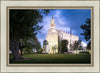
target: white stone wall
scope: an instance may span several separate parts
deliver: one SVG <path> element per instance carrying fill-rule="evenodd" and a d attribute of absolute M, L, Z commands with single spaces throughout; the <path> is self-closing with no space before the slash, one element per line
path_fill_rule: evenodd
<path fill-rule="evenodd" d="M 58 46 L 58 34 L 60 37 L 60 41 L 65 39 L 68 40 L 68 44 L 69 42 L 68 46 L 68 50 L 70 50 L 70 45 L 69 47 L 70 43 L 73 44 L 74 41 L 78 41 L 79 39 L 79 37 L 74 35 L 71 35 L 71 38 L 70 36 L 70 34 L 69 34 L 64 31 L 59 30 L 55 29 L 55 25 L 57 24 L 54 23 L 54 19 L 52 17 L 50 25 L 50 29 L 48 31 L 48 35 L 47 33 L 46 39 L 48 42 L 48 47 L 47 47 L 49 51 L 47 52 L 49 53 L 53 53 L 52 47 L 55 46 L 56 48 L 55 53 L 58 53 L 58 48 L 57 50 Z M 71 43 L 70 40 L 70 38 L 71 39 Z M 47 49 L 46 48 L 46 50 L 47 50 Z"/>
<path fill-rule="evenodd" d="M 53 53 L 52 47 L 55 46 L 59 46 L 58 45 L 58 36 L 57 32 L 53 33 L 55 32 L 51 33 L 52 32 L 48 33 L 47 37 L 46 35 L 46 40 L 48 41 L 48 45 L 49 53 Z M 56 47 L 55 52 L 56 54 L 58 52 L 57 47 Z"/>
<path fill-rule="evenodd" d="M 73 44 L 74 42 L 79 40 L 79 37 L 75 35 L 73 35 L 72 34 L 71 35 L 70 34 L 62 31 L 60 31 L 60 38 L 61 40 L 68 40 L 68 46 L 67 47 L 68 47 L 68 51 L 70 51 L 71 48 L 70 48 L 70 44 Z M 71 39 L 71 40 L 70 40 Z M 70 42 L 71 41 L 71 42 Z"/>
<path fill-rule="evenodd" d="M 49 29 L 48 31 L 48 35 L 46 37 L 47 42 L 48 40 L 48 45 L 49 53 L 53 53 L 52 47 L 55 46 L 56 46 L 56 48 L 58 48 L 58 33 L 60 37 L 60 40 L 64 40 L 64 39 L 68 40 L 68 44 L 69 42 L 68 46 L 68 50 L 70 50 L 70 40 L 71 37 L 71 43 L 72 44 L 76 41 L 80 40 L 79 39 L 79 37 L 75 35 L 71 35 L 72 36 L 70 37 L 70 33 L 69 35 L 68 33 L 61 31 L 59 31 L 55 29 Z M 58 49 L 57 49 L 55 51 L 56 54 L 58 51 Z"/>

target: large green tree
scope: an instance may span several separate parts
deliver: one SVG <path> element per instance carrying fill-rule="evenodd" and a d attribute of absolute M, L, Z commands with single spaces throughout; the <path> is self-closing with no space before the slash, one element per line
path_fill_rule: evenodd
<path fill-rule="evenodd" d="M 68 40 L 62 40 L 61 43 L 61 53 L 68 52 L 68 46 L 67 48 L 68 44 Z"/>
<path fill-rule="evenodd" d="M 80 26 L 81 28 L 82 30 L 83 28 L 83 33 L 80 34 L 83 35 L 86 41 L 90 41 L 88 43 L 87 49 L 91 49 L 91 43 L 90 45 L 91 41 L 91 19 L 88 19 L 84 22 L 86 23 Z"/>
<path fill-rule="evenodd" d="M 42 20 L 44 14 L 48 14 L 49 12 L 49 10 L 40 10 L 36 9 L 35 11 L 35 9 L 29 10 L 30 9 L 27 10 L 23 9 L 25 10 L 21 9 L 10 9 L 9 15 L 10 19 L 9 23 L 10 25 L 10 48 L 11 48 L 14 59 L 17 60 L 21 58 L 21 55 L 19 53 L 19 47 L 20 39 L 27 38 L 31 38 L 29 37 L 34 38 L 39 31 L 39 30 L 43 27 L 37 24 L 43 21 Z"/>

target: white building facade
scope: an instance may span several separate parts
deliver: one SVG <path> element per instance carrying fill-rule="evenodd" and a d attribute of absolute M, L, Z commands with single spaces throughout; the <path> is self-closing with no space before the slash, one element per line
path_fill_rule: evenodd
<path fill-rule="evenodd" d="M 78 41 L 79 39 L 79 37 L 75 35 L 70 34 L 66 32 L 56 29 L 55 27 L 56 23 L 55 25 L 54 20 L 52 17 L 50 25 L 50 29 L 48 31 L 48 35 L 47 33 L 46 39 L 48 43 L 47 47 L 48 46 L 46 49 L 45 47 L 46 51 L 46 52 L 51 53 L 58 53 L 58 35 L 61 42 L 61 40 L 68 40 L 68 47 L 67 45 L 68 49 L 68 53 L 69 52 L 71 51 L 70 44 L 73 44 L 75 42 L 73 41 Z M 52 48 L 55 47 L 55 49 Z"/>

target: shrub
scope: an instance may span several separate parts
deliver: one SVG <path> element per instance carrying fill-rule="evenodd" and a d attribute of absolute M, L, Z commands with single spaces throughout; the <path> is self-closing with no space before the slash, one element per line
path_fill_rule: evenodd
<path fill-rule="evenodd" d="M 78 52 L 81 53 L 85 53 L 89 54 L 89 52 Z"/>

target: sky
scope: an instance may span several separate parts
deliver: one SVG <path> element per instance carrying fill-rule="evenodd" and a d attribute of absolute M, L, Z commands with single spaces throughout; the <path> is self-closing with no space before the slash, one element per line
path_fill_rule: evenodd
<path fill-rule="evenodd" d="M 69 33 L 70 33 L 70 26 L 72 30 L 72 34 L 75 35 L 79 36 L 80 41 L 81 40 L 84 45 L 86 45 L 88 42 L 85 40 L 83 35 L 80 35 L 81 32 L 82 34 L 83 30 L 79 27 L 84 24 L 85 24 L 85 22 L 87 18 L 91 18 L 91 10 L 89 9 L 53 9 L 55 10 L 51 10 L 49 14 L 46 16 L 45 14 L 43 17 L 43 22 L 38 24 L 41 26 L 43 26 L 43 27 L 40 31 L 42 32 L 37 34 L 37 35 L 39 42 L 40 40 L 41 46 L 43 46 L 43 42 L 46 38 L 46 34 L 47 36 L 48 29 L 50 29 L 50 25 L 52 17 L 52 15 L 55 21 L 55 25 L 56 24 L 55 28 L 66 32 Z"/>

